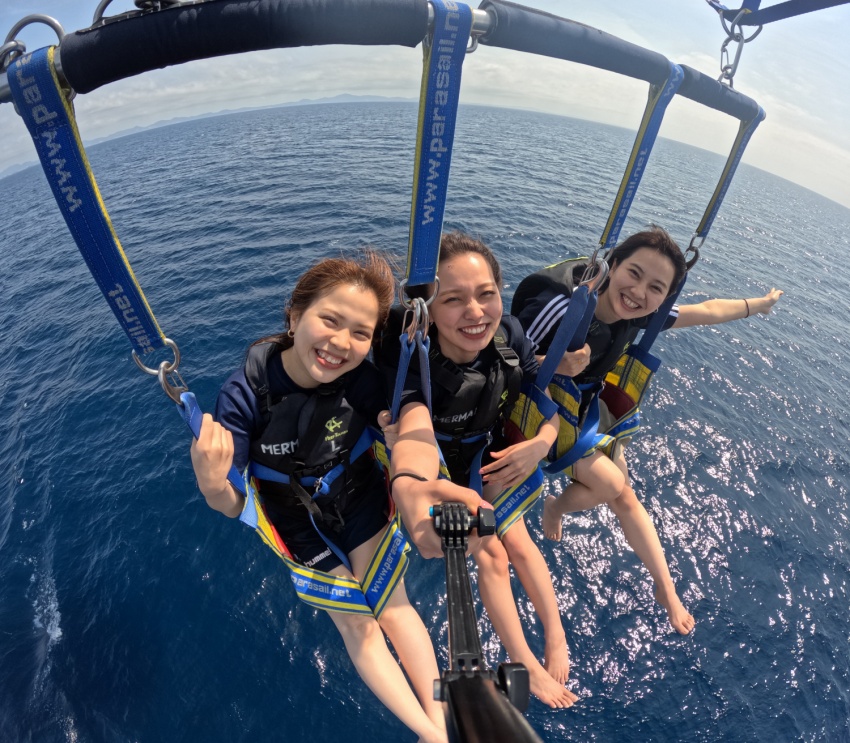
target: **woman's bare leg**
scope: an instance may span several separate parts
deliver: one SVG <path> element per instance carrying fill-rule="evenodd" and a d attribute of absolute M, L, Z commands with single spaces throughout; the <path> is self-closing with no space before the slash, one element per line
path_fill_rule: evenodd
<path fill-rule="evenodd" d="M 549 568 L 539 549 L 533 542 L 523 519 L 519 518 L 501 538 L 510 560 L 543 625 L 545 642 L 544 667 L 555 680 L 562 684 L 567 682 L 570 666 L 568 648 Z"/>
<path fill-rule="evenodd" d="M 692 616 L 685 608 L 677 594 L 669 569 L 666 558 L 655 527 L 645 508 L 640 502 L 629 482 L 628 470 L 621 447 L 614 462 L 624 474 L 627 483 L 618 497 L 608 503 L 620 523 L 627 541 L 649 572 L 654 582 L 656 599 L 667 611 L 670 623 L 680 634 L 687 634 L 693 629 L 695 622 Z"/>
<path fill-rule="evenodd" d="M 545 537 L 558 542 L 562 537 L 562 518 L 565 514 L 580 511 L 589 510 L 603 503 L 610 502 L 620 494 L 626 482 L 625 477 L 618 466 L 603 453 L 597 450 L 592 456 L 581 459 L 574 465 L 576 479 L 558 496 L 547 496 L 544 501 L 544 509 L 542 526 Z"/>
<path fill-rule="evenodd" d="M 553 708 L 570 707 L 576 699 L 575 695 L 550 676 L 534 655 L 526 641 L 511 588 L 507 554 L 500 540 L 494 535 L 476 541 L 473 545 L 473 554 L 479 567 L 478 584 L 481 598 L 496 632 L 507 651 L 512 661 L 524 664 L 529 672 L 531 692 L 543 702 Z"/>
<path fill-rule="evenodd" d="M 359 675 L 381 702 L 404 724 L 418 735 L 421 743 L 447 743 L 446 729 L 440 729 L 425 711 L 410 687 L 400 666 L 388 648 L 384 634 L 376 619 L 371 616 L 330 611 L 330 616 L 340 632 L 349 655 Z M 362 569 L 368 562 L 383 533 L 351 552 L 352 567 Z M 350 572 L 341 565 L 330 572 L 339 575 L 351 576 Z M 429 637 L 427 647 L 433 651 Z M 369 553 L 364 562 L 363 555 Z"/>

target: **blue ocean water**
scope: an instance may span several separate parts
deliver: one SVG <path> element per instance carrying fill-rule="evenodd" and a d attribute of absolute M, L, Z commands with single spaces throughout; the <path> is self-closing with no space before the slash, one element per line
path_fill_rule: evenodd
<path fill-rule="evenodd" d="M 537 510 L 528 519 L 552 570 L 572 654 L 572 685 L 582 700 L 570 711 L 552 711 L 533 699 L 527 717 L 546 741 L 850 741 L 850 660 L 848 514 L 850 353 L 847 348 L 850 211 L 781 179 L 742 165 L 683 298 L 759 296 L 775 285 L 786 291 L 774 314 L 719 326 L 666 333 L 656 345 L 664 363 L 647 404 L 643 434 L 631 447 L 632 478 L 658 529 L 681 593 L 698 624 L 689 638 L 674 633 L 653 598 L 649 580 L 606 508 L 571 517 L 560 545 L 542 540 Z M 0 447 L 5 474 L 0 489 L 0 741 L 87 743 L 91 741 L 371 741 L 384 736 L 413 739 L 358 680 L 329 618 L 297 601 L 281 564 L 248 529 L 207 509 L 193 482 L 185 428 L 155 382 L 137 371 L 127 345 L 67 233 L 40 170 L 32 168 L 4 179 L 0 216 L 5 265 L 1 272 Z M 141 133 L 95 146 L 88 153 L 118 233 L 164 331 L 181 346 L 184 375 L 204 407 L 212 409 L 218 386 L 239 363 L 249 341 L 280 328 L 285 295 L 309 261 L 368 243 L 405 257 L 416 111 L 410 104 L 347 104 L 274 109 L 207 119 Z M 465 107 L 460 115 L 445 226 L 478 234 L 494 247 L 506 270 L 506 305 L 519 279 L 546 263 L 591 251 L 605 222 L 633 136 L 625 130 L 527 112 Z M 686 244 L 720 173 L 723 158 L 665 140 L 658 143 L 624 234 L 657 221 Z M 447 661 L 443 564 L 416 557 L 408 574 L 408 589 L 432 632 L 441 666 Z M 531 645 L 542 655 L 542 633 L 526 595 L 514 584 Z M 505 657 L 485 615 L 479 622 L 488 660 L 493 666 Z"/>

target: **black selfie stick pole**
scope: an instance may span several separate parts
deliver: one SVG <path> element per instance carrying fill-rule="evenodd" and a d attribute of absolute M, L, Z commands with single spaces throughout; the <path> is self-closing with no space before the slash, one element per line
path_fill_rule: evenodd
<path fill-rule="evenodd" d="M 453 743 L 543 743 L 520 713 L 528 707 L 529 681 L 527 669 L 521 664 L 501 664 L 497 673 L 486 669 L 483 659 L 466 559 L 469 530 L 476 528 L 480 537 L 495 533 L 495 518 L 492 510 L 480 508 L 477 516 L 472 516 L 464 505 L 459 503 L 445 503 L 432 509 L 435 529 L 441 537 L 445 555 L 446 571 L 450 666 L 437 684 L 437 698 L 445 703 L 449 741 Z"/>

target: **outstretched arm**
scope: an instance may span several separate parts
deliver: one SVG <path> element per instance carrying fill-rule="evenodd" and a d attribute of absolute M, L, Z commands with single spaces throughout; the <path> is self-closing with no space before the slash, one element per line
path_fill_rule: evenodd
<path fill-rule="evenodd" d="M 773 306 L 784 292 L 774 288 L 763 297 L 742 299 L 714 299 L 691 305 L 679 305 L 679 316 L 671 328 L 682 328 L 703 325 L 719 324 L 738 319 L 742 319 L 759 313 L 764 314 L 769 314 Z"/>
<path fill-rule="evenodd" d="M 232 433 L 212 419 L 211 414 L 204 414 L 199 438 L 193 441 L 191 447 L 191 458 L 199 488 L 210 507 L 230 517 L 238 517 L 242 511 L 244 503 L 244 497 L 234 489 L 227 479 L 233 460 L 234 447 Z"/>

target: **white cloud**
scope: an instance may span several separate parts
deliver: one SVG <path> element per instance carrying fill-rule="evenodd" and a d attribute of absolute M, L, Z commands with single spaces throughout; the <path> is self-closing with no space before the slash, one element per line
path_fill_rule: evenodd
<path fill-rule="evenodd" d="M 84 138 L 95 139 L 135 126 L 144 126 L 176 117 L 349 93 L 416 98 L 422 66 L 420 49 L 333 46 L 277 50 L 202 61 L 139 76 L 77 98 L 76 106 Z M 825 11 L 812 20 L 776 24 L 745 48 L 735 85 L 763 105 L 769 117 L 756 134 L 744 161 L 796 181 L 850 207 L 850 126 L 850 99 L 845 92 L 850 84 L 850 62 L 844 50 L 850 23 L 850 5 L 844 14 Z M 533 109 L 635 128 L 646 104 L 647 84 L 570 62 L 482 47 L 465 62 L 462 97 L 463 102 Z M 549 12 L 573 18 L 659 52 L 715 78 L 719 71 L 720 27 L 710 10 L 673 0 L 654 0 L 650 14 L 646 4 L 623 0 L 592 4 L 577 0 L 525 0 Z M 738 123 L 680 98 L 671 105 L 660 134 L 726 155 Z M 37 7 L 60 18 L 68 30 L 89 24 L 92 11 L 80 12 L 78 3 L 67 0 L 17 0 L 9 6 L 5 0 L 0 11 L 0 28 Z M 32 146 L 10 104 L 0 105 L 0 172 L 11 163 L 34 160 Z M 131 3 L 116 0 L 109 12 L 125 11 Z M 47 29 L 33 33 L 51 35 Z"/>

